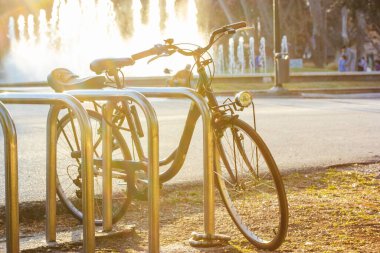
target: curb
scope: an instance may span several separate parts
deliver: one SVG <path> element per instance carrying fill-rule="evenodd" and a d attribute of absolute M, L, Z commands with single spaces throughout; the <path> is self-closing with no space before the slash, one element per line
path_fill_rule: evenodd
<path fill-rule="evenodd" d="M 291 90 L 287 90 L 284 92 L 275 92 L 268 90 L 247 90 L 252 94 L 254 98 L 256 97 L 281 98 L 285 98 L 308 97 L 311 95 L 327 94 L 328 95 L 344 95 L 351 94 L 349 95 L 358 94 L 380 93 L 380 88 L 352 88 L 350 89 L 311 89 Z M 214 93 L 218 96 L 233 96 L 239 91 L 219 91 Z"/>

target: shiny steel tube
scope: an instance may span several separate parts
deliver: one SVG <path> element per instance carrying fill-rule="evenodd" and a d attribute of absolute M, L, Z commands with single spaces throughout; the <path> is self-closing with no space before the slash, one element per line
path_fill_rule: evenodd
<path fill-rule="evenodd" d="M 148 139 L 147 137 L 148 145 L 148 207 L 149 245 L 148 252 L 156 253 L 160 252 L 159 249 L 159 188 L 159 168 L 158 123 L 154 109 L 146 98 L 138 92 L 131 90 L 74 90 L 66 92 L 66 93 L 74 96 L 82 101 L 104 100 L 107 101 L 121 101 L 126 99 L 131 100 L 140 106 L 147 120 Z"/>
<path fill-rule="evenodd" d="M 131 87 L 130 89 L 137 91 L 148 97 L 182 98 L 186 98 L 191 99 L 198 108 L 201 114 L 203 123 L 203 137 L 204 173 L 204 229 L 206 235 L 215 235 L 215 198 L 214 175 L 213 168 L 214 170 L 213 157 L 213 134 L 211 124 L 211 115 L 205 99 L 192 89 L 186 88 L 149 88 Z"/>
<path fill-rule="evenodd" d="M 107 102 L 107 103 L 102 113 L 102 156 L 103 176 L 103 231 L 107 232 L 112 230 L 112 127 L 106 122 L 112 122 L 112 116 L 113 106 L 111 102 Z"/>
<path fill-rule="evenodd" d="M 46 242 L 56 242 L 56 180 L 57 176 L 56 167 L 57 140 L 57 121 L 59 112 L 63 107 L 59 104 L 55 104 L 57 105 L 52 105 L 49 111 L 47 119 L 46 142 L 46 202 Z"/>
<path fill-rule="evenodd" d="M 5 184 L 5 192 L 6 200 L 5 204 L 6 210 L 5 209 L 6 231 L 6 242 L 7 252 L 19 252 L 19 216 L 18 193 L 18 169 L 17 146 L 17 135 L 15 126 L 11 116 L 3 104 L 0 101 L 0 120 L 3 132 L 4 140 Z"/>
<path fill-rule="evenodd" d="M 95 252 L 95 232 L 94 209 L 94 193 L 93 170 L 93 160 L 92 129 L 86 112 L 79 101 L 73 97 L 67 94 L 57 93 L 0 93 L 0 101 L 5 103 L 20 104 L 46 104 L 55 105 L 60 104 L 71 109 L 78 120 L 81 132 L 82 158 L 82 162 L 83 166 L 82 170 L 83 182 L 83 211 L 83 252 Z M 56 179 L 51 175 L 56 173 L 56 152 L 51 152 L 47 154 L 47 169 L 49 177 L 47 181 L 47 192 L 50 196 L 47 196 L 47 210 L 50 212 L 47 216 L 47 227 L 50 231 L 47 235 L 47 242 L 55 238 L 55 233 L 56 229 L 55 225 L 56 213 L 51 213 L 56 211 L 55 206 L 56 187 Z M 56 124 L 58 113 L 58 108 L 53 106 L 50 112 L 47 125 L 48 133 L 52 134 L 56 134 Z M 48 136 L 47 145 L 47 150 L 53 147 L 53 151 L 56 144 L 57 136 Z M 48 238 L 54 233 L 54 238 Z"/>

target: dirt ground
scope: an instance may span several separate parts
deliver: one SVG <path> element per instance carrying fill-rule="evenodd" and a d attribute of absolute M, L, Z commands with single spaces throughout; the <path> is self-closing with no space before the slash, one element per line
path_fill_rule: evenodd
<path fill-rule="evenodd" d="M 283 176 L 289 204 L 289 228 L 286 240 L 276 252 L 380 252 L 380 164 L 366 165 L 351 165 L 316 169 L 312 171 L 298 171 Z M 175 248 L 179 245 L 188 245 L 188 240 L 193 231 L 202 232 L 203 217 L 202 184 L 197 184 L 165 187 L 162 191 L 161 208 L 160 244 L 163 251 L 174 252 L 180 252 Z M 135 231 L 128 235 L 115 236 L 108 238 L 96 239 L 97 252 L 143 252 L 147 250 L 147 213 L 146 202 L 135 202 L 120 223 L 125 224 L 132 224 L 136 226 Z M 262 252 L 247 242 L 234 226 L 221 202 L 217 200 L 216 217 L 216 232 L 230 235 L 232 239 L 227 247 L 217 248 L 211 252 Z M 21 236 L 27 236 L 37 232 L 43 232 L 44 226 L 44 220 L 36 205 L 33 209 L 37 213 L 22 211 L 28 207 L 21 206 Z M 58 226 L 60 230 L 67 230 L 80 228 L 80 224 L 62 209 L 60 209 L 58 219 Z M 81 243 L 59 245 L 54 248 L 46 248 L 42 247 L 24 252 L 76 252 L 81 251 Z M 0 237 L 4 237 L 4 210 L 0 210 Z"/>

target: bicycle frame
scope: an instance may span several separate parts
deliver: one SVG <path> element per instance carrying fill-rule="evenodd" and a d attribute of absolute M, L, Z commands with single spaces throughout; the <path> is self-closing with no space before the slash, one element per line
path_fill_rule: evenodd
<path fill-rule="evenodd" d="M 178 146 L 169 156 L 159 161 L 160 166 L 171 164 L 170 168 L 163 173 L 160 173 L 160 182 L 163 183 L 173 178 L 179 172 L 183 165 L 186 157 L 195 128 L 195 126 L 200 116 L 200 113 L 193 102 L 191 103 L 184 128 Z M 196 91 L 202 96 L 207 98 L 209 108 L 212 112 L 213 117 L 223 114 L 219 107 L 217 100 L 214 94 L 205 69 L 207 62 L 200 62 L 200 56 L 196 58 L 197 69 L 199 76 Z M 128 103 L 123 103 L 123 109 L 127 110 L 124 115 L 130 128 L 131 136 L 136 148 L 137 153 L 140 161 L 146 161 L 137 131 L 133 116 L 130 112 L 130 107 Z M 115 81 L 118 87 L 120 87 L 120 79 L 115 76 Z"/>
<path fill-rule="evenodd" d="M 139 104 L 132 97 L 121 102 L 118 95 L 129 90 L 112 90 L 116 99 L 112 102 L 107 103 L 104 112 L 101 104 L 94 103 L 97 114 L 91 111 L 91 117 L 97 122 L 101 121 L 102 132 L 99 136 L 99 127 L 96 132 L 99 139 L 95 142 L 98 146 L 102 140 L 102 156 L 97 154 L 98 158 L 94 160 L 94 165 L 99 168 L 97 172 L 108 185 L 103 184 L 103 226 L 106 222 L 112 225 L 111 218 L 120 216 L 120 212 L 113 216 L 112 209 L 112 177 L 123 179 L 127 182 L 129 197 L 144 197 L 145 188 L 139 188 L 139 182 L 148 187 L 148 191 L 152 206 L 149 210 L 158 210 L 152 205 L 158 201 L 152 193 L 153 183 L 158 193 L 159 182 L 163 183 L 174 177 L 183 166 L 198 119 L 201 117 L 203 121 L 204 189 L 204 234 L 193 233 L 189 242 L 193 246 L 211 246 L 230 240 L 227 236 L 215 234 L 215 185 L 217 185 L 222 199 L 229 213 L 237 227 L 250 242 L 260 248 L 275 249 L 282 243 L 286 235 L 288 222 L 288 211 L 285 190 L 277 166 L 267 147 L 255 130 L 255 121 L 254 108 L 251 95 L 246 92 L 241 92 L 236 95 L 234 101 L 227 99 L 219 105 L 211 85 L 212 77 L 208 75 L 206 69 L 213 59 L 204 60 L 203 56 L 219 38 L 226 34 L 233 34 L 238 29 L 246 26 L 245 22 L 239 22 L 221 28 L 214 31 L 207 46 L 203 48 L 199 47 L 192 51 L 181 48 L 170 40 L 165 41 L 165 45 L 156 45 L 152 48 L 133 55 L 129 58 L 101 59 L 96 60 L 91 63 L 91 69 L 98 74 L 105 73 L 118 89 L 124 88 L 124 80 L 119 77 L 120 68 L 133 65 L 136 60 L 155 55 L 151 60 L 164 56 L 168 56 L 177 53 L 194 58 L 199 76 L 198 82 L 195 90 L 180 88 L 171 90 L 167 88 L 154 89 L 150 88 L 138 88 L 134 90 L 150 97 L 186 97 L 193 101 L 190 106 L 183 131 L 178 145 L 169 156 L 159 161 L 157 148 L 153 159 L 148 160 L 141 145 L 143 135 L 140 122 L 134 103 Z M 269 186 L 270 196 L 277 197 L 271 193 L 276 189 L 280 220 L 274 219 L 274 226 L 270 225 L 267 231 L 263 232 L 263 238 L 256 235 L 254 224 L 251 229 L 251 216 L 247 215 L 248 222 L 240 215 L 250 213 L 250 206 L 244 210 L 244 205 L 239 204 L 235 205 L 234 198 L 236 190 L 243 192 L 262 192 L 254 188 L 262 185 L 259 172 L 258 163 L 259 151 L 265 163 L 263 169 L 269 170 L 262 175 L 272 175 L 274 186 Z M 242 120 L 238 120 L 239 114 L 235 113 L 243 110 L 252 104 L 254 128 Z M 111 158 L 113 150 L 123 152 L 123 160 Z M 143 175 L 135 177 L 136 170 L 146 170 L 149 181 L 144 180 Z M 158 219 L 155 223 L 152 216 L 149 224 L 155 228 L 150 230 L 158 231 Z M 159 174 L 158 166 L 169 165 L 169 169 Z M 77 159 L 80 153 L 72 149 L 71 157 Z M 129 131 L 132 136 L 121 136 L 119 131 Z M 154 126 L 148 124 L 148 140 Z M 273 239 L 267 242 L 267 234 L 274 232 Z M 64 126 L 67 125 L 67 117 L 74 118 L 69 115 L 64 115 Z M 242 178 L 236 165 L 242 166 Z M 130 202 L 124 202 L 122 213 Z M 150 168 L 154 168 L 154 182 L 152 176 Z M 153 160 L 156 166 L 147 166 Z M 253 152 L 246 153 L 247 146 Z M 244 172 L 244 163 L 249 172 Z M 249 190 L 246 186 L 252 186 L 254 190 Z M 153 149 L 148 144 L 148 152 Z M 225 181 L 232 186 L 227 188 Z M 77 216 L 76 210 L 70 210 Z M 103 115 L 99 115 L 99 111 L 103 111 Z M 156 216 L 158 212 L 150 212 Z M 226 177 L 226 172 L 231 175 Z M 100 101 L 103 97 L 97 97 Z M 224 165 L 223 171 L 220 165 Z M 141 109 L 145 112 L 143 105 Z M 147 120 L 149 116 L 145 113 Z M 251 163 L 256 162 L 256 166 Z"/>

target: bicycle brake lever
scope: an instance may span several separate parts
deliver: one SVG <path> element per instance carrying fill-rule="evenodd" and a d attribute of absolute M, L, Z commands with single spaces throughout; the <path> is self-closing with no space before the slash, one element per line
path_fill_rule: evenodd
<path fill-rule="evenodd" d="M 148 64 L 157 59 L 163 57 L 167 57 L 172 55 L 175 51 L 171 51 L 160 55 L 155 56 L 149 60 L 148 60 L 147 64 L 148 62 Z"/>
<path fill-rule="evenodd" d="M 234 29 L 229 29 L 225 31 L 225 34 L 229 35 L 237 33 L 236 32 L 236 30 Z"/>

